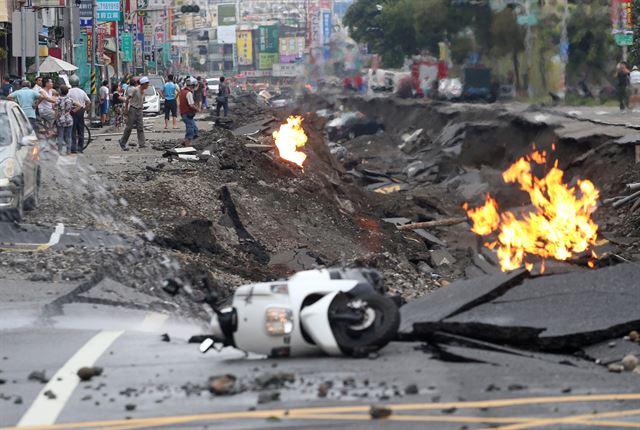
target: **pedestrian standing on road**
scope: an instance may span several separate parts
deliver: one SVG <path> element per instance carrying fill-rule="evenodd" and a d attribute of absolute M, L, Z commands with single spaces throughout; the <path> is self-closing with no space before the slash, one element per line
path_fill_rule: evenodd
<path fill-rule="evenodd" d="M 53 88 L 53 80 L 50 78 L 43 78 L 42 81 L 43 88 L 40 90 L 41 98 L 37 104 L 38 108 L 37 112 L 44 128 L 44 135 L 48 138 L 54 139 L 56 135 L 55 118 L 54 104 L 56 103 L 58 93 Z"/>
<path fill-rule="evenodd" d="M 76 104 L 69 96 L 69 88 L 65 85 L 60 86 L 60 95 L 55 104 L 57 133 L 58 151 L 60 155 L 68 155 L 71 151 L 73 139 L 72 140 L 73 124 L 73 116 L 74 110 L 79 110 L 84 107 L 84 105 Z"/>
<path fill-rule="evenodd" d="M 36 77 L 35 82 L 33 88 L 33 90 L 40 92 L 42 90 L 43 78 L 41 77 Z"/>
<path fill-rule="evenodd" d="M 0 98 L 5 99 L 13 92 L 13 86 L 12 86 L 8 77 L 3 77 L 2 80 L 2 84 L 0 87 Z"/>
<path fill-rule="evenodd" d="M 73 122 L 71 152 L 73 154 L 78 153 L 82 153 L 84 149 L 84 119 L 85 111 L 91 107 L 91 101 L 85 91 L 79 87 L 80 81 L 76 75 L 74 75 L 69 78 L 72 87 L 67 94 L 79 108 L 72 113 Z"/>
<path fill-rule="evenodd" d="M 174 82 L 174 78 L 172 74 L 167 75 L 167 82 L 161 87 L 161 92 L 165 100 L 164 106 L 165 124 L 164 129 L 168 129 L 169 120 L 171 115 L 173 122 L 173 129 L 177 129 L 177 104 L 178 86 Z"/>
<path fill-rule="evenodd" d="M 219 117 L 220 115 L 220 111 L 221 107 L 224 108 L 224 116 L 227 117 L 228 115 L 228 101 L 230 93 L 230 89 L 227 82 L 225 82 L 225 78 L 223 75 L 220 79 L 218 94 L 216 98 L 216 116 Z"/>
<path fill-rule="evenodd" d="M 42 97 L 40 93 L 32 89 L 30 81 L 24 80 L 21 89 L 13 92 L 7 98 L 8 100 L 17 102 L 23 110 L 28 119 L 31 124 L 32 128 L 37 129 L 36 118 L 36 112 L 34 106 L 34 102 L 38 101 Z"/>
<path fill-rule="evenodd" d="M 202 79 L 199 75 L 196 79 L 197 84 L 193 91 L 193 96 L 196 104 L 199 110 L 201 110 L 203 101 L 203 97 L 202 88 L 203 83 Z"/>
<path fill-rule="evenodd" d="M 204 109 L 209 109 L 208 99 L 207 96 L 208 88 L 206 80 L 206 77 L 203 77 L 201 82 L 202 90 L 202 104 Z"/>
<path fill-rule="evenodd" d="M 616 77 L 616 87 L 617 97 L 619 101 L 620 110 L 623 111 L 629 107 L 629 92 L 630 78 L 629 80 L 630 71 L 626 62 L 621 62 L 617 64 Z"/>
<path fill-rule="evenodd" d="M 130 85 L 127 90 L 127 94 L 124 111 L 127 121 L 123 135 L 119 142 L 120 146 L 123 151 L 128 151 L 127 144 L 133 127 L 137 130 L 138 148 L 142 148 L 146 147 L 143 120 L 144 91 L 149 87 L 149 78 L 145 76 L 139 79 L 138 85 Z"/>
<path fill-rule="evenodd" d="M 101 86 L 99 90 L 100 104 L 100 109 L 101 121 L 102 125 L 106 125 L 108 121 L 107 117 L 109 106 L 109 94 L 108 81 L 103 79 Z"/>
<path fill-rule="evenodd" d="M 194 92 L 197 86 L 197 80 L 190 78 L 180 92 L 179 97 L 179 105 L 181 117 L 186 127 L 185 141 L 183 142 L 183 146 L 190 146 L 192 140 L 197 137 L 198 130 L 194 119 L 195 115 L 199 110 L 198 106 L 195 101 Z"/>
<path fill-rule="evenodd" d="M 124 102 L 126 101 L 126 98 L 124 97 L 122 87 L 115 83 L 112 87 L 112 91 L 111 104 L 113 107 L 115 115 L 115 127 L 120 128 L 124 122 L 123 111 Z"/>

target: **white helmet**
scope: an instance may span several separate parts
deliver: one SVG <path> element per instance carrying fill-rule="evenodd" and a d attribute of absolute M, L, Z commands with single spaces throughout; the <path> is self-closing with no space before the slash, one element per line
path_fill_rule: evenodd
<path fill-rule="evenodd" d="M 197 80 L 195 78 L 191 77 L 187 80 L 187 86 L 196 86 L 197 84 Z"/>

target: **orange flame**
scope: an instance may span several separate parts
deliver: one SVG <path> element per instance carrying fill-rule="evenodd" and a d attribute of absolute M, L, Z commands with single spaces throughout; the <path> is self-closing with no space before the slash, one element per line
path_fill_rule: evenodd
<path fill-rule="evenodd" d="M 287 123 L 281 125 L 279 130 L 273 132 L 273 137 L 280 157 L 284 159 L 292 162 L 302 167 L 307 155 L 297 150 L 306 144 L 308 138 L 301 126 L 303 119 L 301 116 L 291 116 L 287 118 Z"/>
<path fill-rule="evenodd" d="M 498 231 L 498 241 L 486 244 L 493 249 L 496 245 L 502 271 L 506 271 L 520 268 L 524 263 L 527 270 L 532 270 L 533 264 L 525 261 L 525 257 L 530 256 L 560 260 L 566 260 L 576 253 L 583 252 L 596 244 L 598 227 L 589 215 L 595 210 L 599 192 L 590 180 L 577 181 L 577 187 L 570 187 L 562 181 L 564 172 L 557 167 L 557 160 L 544 178 L 537 178 L 532 172 L 532 163 L 545 165 L 547 161 L 545 152 L 534 151 L 531 155 L 519 159 L 503 173 L 503 180 L 507 183 L 518 183 L 521 189 L 529 194 L 533 210 L 519 218 L 510 211 L 500 213 L 496 201 L 488 195 L 483 206 L 470 210 L 467 203 L 463 206 L 473 223 L 471 230 L 482 237 Z"/>

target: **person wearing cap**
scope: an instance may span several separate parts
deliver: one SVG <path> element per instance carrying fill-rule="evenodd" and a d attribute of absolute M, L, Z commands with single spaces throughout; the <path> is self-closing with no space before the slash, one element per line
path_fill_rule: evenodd
<path fill-rule="evenodd" d="M 138 147 L 143 149 L 146 145 L 143 124 L 143 116 L 144 94 L 149 85 L 149 81 L 148 77 L 144 76 L 137 81 L 138 85 L 131 85 L 127 90 L 127 94 L 125 102 L 124 113 L 127 119 L 126 125 L 122 137 L 119 142 L 121 148 L 124 152 L 128 150 L 127 145 L 131 132 L 134 127 L 137 131 Z"/>
<path fill-rule="evenodd" d="M 194 91 L 197 85 L 197 81 L 193 78 L 188 78 L 186 84 L 186 86 L 182 88 L 179 94 L 179 106 L 182 119 L 185 124 L 186 128 L 185 141 L 183 142 L 183 146 L 188 146 L 191 144 L 191 140 L 197 137 L 198 130 L 194 118 L 199 109 L 194 97 Z"/>

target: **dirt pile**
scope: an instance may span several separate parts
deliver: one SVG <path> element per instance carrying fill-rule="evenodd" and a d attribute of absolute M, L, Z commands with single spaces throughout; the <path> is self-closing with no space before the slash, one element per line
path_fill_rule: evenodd
<path fill-rule="evenodd" d="M 202 134 L 193 146 L 212 155 L 204 162 L 163 162 L 131 175 L 117 194 L 126 199 L 131 207 L 139 213 L 154 235 L 154 242 L 176 256 L 188 274 L 206 274 L 232 287 L 248 281 L 262 281 L 286 276 L 298 270 L 343 264 L 370 265 L 383 270 L 390 289 L 412 298 L 440 285 L 441 276 L 417 267 L 431 264 L 431 257 L 422 239 L 411 232 L 401 232 L 383 218 L 404 213 L 420 213 L 426 211 L 412 202 L 399 203 L 396 198 L 374 193 L 362 188 L 333 157 L 323 138 L 324 119 L 305 113 L 303 127 L 310 138 L 304 150 L 308 157 L 303 169 L 280 159 L 274 150 L 259 145 L 271 144 L 271 134 L 282 120 L 271 121 L 262 133 L 236 136 L 231 131 L 216 127 Z M 162 152 L 175 146 L 175 142 L 159 142 L 153 147 Z M 256 111 L 254 119 L 269 121 L 270 112 Z"/>

